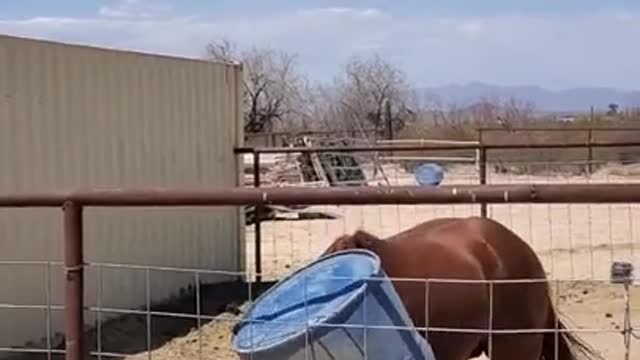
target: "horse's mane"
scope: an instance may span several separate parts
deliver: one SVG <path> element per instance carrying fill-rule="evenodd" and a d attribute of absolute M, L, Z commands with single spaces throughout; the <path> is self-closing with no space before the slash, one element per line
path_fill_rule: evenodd
<path fill-rule="evenodd" d="M 375 249 L 375 243 L 380 240 L 378 237 L 363 230 L 359 229 L 354 233 L 350 235 L 346 234 L 339 237 L 326 249 L 322 255 L 326 255 L 335 252 L 344 250 L 355 249 L 362 249 L 374 251 Z"/>

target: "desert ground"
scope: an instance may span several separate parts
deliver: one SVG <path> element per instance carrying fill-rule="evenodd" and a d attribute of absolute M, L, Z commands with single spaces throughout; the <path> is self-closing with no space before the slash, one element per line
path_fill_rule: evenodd
<path fill-rule="evenodd" d="M 490 205 L 489 216 L 503 223 L 527 241 L 540 257 L 550 278 L 558 281 L 554 291 L 561 314 L 567 317 L 571 328 L 579 329 L 579 335 L 609 360 L 624 359 L 625 347 L 621 331 L 624 319 L 625 298 L 622 286 L 609 283 L 610 267 L 613 261 L 631 261 L 637 269 L 640 265 L 640 206 L 627 204 L 614 205 L 560 204 Z M 342 234 L 361 228 L 382 237 L 390 235 L 429 219 L 446 216 L 467 216 L 480 214 L 480 205 L 391 206 L 318 206 L 306 210 L 321 210 L 337 214 L 340 218 L 332 220 L 308 220 L 272 221 L 263 223 L 263 275 L 266 280 L 277 280 L 315 258 L 331 241 Z M 154 347 L 152 353 L 131 351 L 126 359 L 188 360 L 197 359 L 223 360 L 238 359 L 232 350 L 230 329 L 239 315 L 222 311 L 214 321 L 204 321 L 199 329 L 194 323 L 184 333 Z M 640 173 L 612 166 L 600 170 L 589 179 L 579 176 L 490 174 L 488 183 L 497 184 L 532 183 L 640 182 Z M 448 169 L 444 184 L 474 184 L 478 182 L 474 166 L 459 166 Z M 145 333 L 144 320 L 133 326 L 139 330 L 117 331 L 120 326 L 117 322 L 111 324 L 113 337 L 122 337 L 130 341 L 138 336 L 144 345 Z M 633 326 L 640 326 L 640 288 L 631 286 L 631 309 Z M 412 176 L 395 167 L 386 167 L 385 172 L 393 184 L 412 184 Z M 246 230 L 248 272 L 253 272 L 254 227 L 249 225 Z M 631 359 L 640 358 L 640 341 L 633 338 L 631 346 Z"/>

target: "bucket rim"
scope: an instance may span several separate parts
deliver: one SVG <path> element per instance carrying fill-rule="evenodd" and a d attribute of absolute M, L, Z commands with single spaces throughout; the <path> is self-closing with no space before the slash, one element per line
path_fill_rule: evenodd
<path fill-rule="evenodd" d="M 318 258 L 307 265 L 299 268 L 283 278 L 276 284 L 255 299 L 245 312 L 245 316 L 251 313 L 260 302 L 265 298 L 271 295 L 289 280 L 307 271 L 314 266 L 329 259 L 344 255 L 355 254 L 365 255 L 372 259 L 374 267 L 372 275 L 381 273 L 382 268 L 379 256 L 371 250 L 363 249 L 349 249 L 345 250 L 341 250 L 324 255 Z M 239 347 L 237 343 L 237 337 L 235 335 L 232 343 L 234 351 L 239 354 L 254 354 L 274 348 L 303 336 L 305 332 L 304 330 L 295 333 L 280 340 L 267 345 L 253 347 L 250 349 Z M 353 299 L 358 297 L 365 289 L 361 288 L 353 292 L 344 303 L 350 303 Z M 329 319 L 334 318 L 344 307 L 335 310 L 330 313 Z M 250 320 L 244 322 L 242 319 L 238 322 L 243 322 L 242 327 L 249 325 Z"/>

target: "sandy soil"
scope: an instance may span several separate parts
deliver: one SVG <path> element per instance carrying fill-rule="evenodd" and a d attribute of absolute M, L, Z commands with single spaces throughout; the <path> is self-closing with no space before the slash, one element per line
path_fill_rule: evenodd
<path fill-rule="evenodd" d="M 579 334 L 611 360 L 624 358 L 623 338 L 619 331 L 623 323 L 624 307 L 624 295 L 620 286 L 608 284 L 611 261 L 622 260 L 633 262 L 636 268 L 640 267 L 640 205 L 537 205 L 498 205 L 490 207 L 489 214 L 522 236 L 540 256 L 550 277 L 559 280 L 600 280 L 600 282 L 581 282 L 561 283 L 558 300 L 562 312 L 570 318 L 572 326 L 597 331 Z M 339 235 L 362 228 L 381 236 L 387 236 L 426 220 L 437 217 L 479 215 L 479 205 L 440 205 L 436 206 L 333 206 L 317 207 L 341 215 L 338 220 L 292 221 L 267 222 L 263 224 L 263 269 L 266 279 L 277 279 L 312 259 Z M 174 338 L 152 352 L 152 360 L 208 359 L 223 360 L 236 358 L 230 346 L 230 331 L 235 315 L 225 313 L 220 320 L 204 324 L 199 331 L 193 326 L 187 335 Z M 613 176 L 622 172 L 602 170 L 589 180 L 583 177 L 549 176 L 516 176 L 501 174 L 490 174 L 489 183 L 530 183 L 640 182 L 640 176 Z M 478 183 L 474 167 L 458 167 L 448 171 L 445 183 L 453 184 Z M 413 182 L 412 177 L 390 166 L 384 170 L 394 184 L 408 184 Z M 632 309 L 635 325 L 640 319 L 640 289 L 632 288 Z M 247 227 L 247 260 L 250 265 L 253 258 L 253 227 Z M 640 358 L 640 342 L 633 339 L 631 359 Z M 148 359 L 148 353 L 139 353 L 126 358 L 130 360 Z"/>

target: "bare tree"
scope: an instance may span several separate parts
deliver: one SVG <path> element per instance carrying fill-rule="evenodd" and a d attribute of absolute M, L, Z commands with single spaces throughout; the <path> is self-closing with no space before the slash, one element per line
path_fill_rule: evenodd
<path fill-rule="evenodd" d="M 347 121 L 358 122 L 361 127 L 367 124 L 374 127 L 376 133 L 384 129 L 389 136 L 404 127 L 407 121 L 416 118 L 412 107 L 414 95 L 403 72 L 376 54 L 368 58 L 354 57 L 346 64 L 343 74 L 337 80 L 339 106 L 345 115 Z"/>
<path fill-rule="evenodd" d="M 469 120 L 464 107 L 459 104 L 455 101 L 452 101 L 447 104 L 443 103 L 440 99 L 436 99 L 429 102 L 424 112 L 429 115 L 431 122 L 436 126 L 445 126 L 456 127 L 465 125 Z"/>
<path fill-rule="evenodd" d="M 207 57 L 212 60 L 218 61 L 242 63 L 244 72 L 244 102 L 246 107 L 245 116 L 245 132 L 252 133 L 271 131 L 278 126 L 289 129 L 296 126 L 303 114 L 301 107 L 303 102 L 306 80 L 297 70 L 296 56 L 282 51 L 278 51 L 268 48 L 253 48 L 243 51 L 239 51 L 235 44 L 225 39 L 214 41 L 207 45 Z"/>
<path fill-rule="evenodd" d="M 517 125 L 524 126 L 532 120 L 535 110 L 535 105 L 532 101 L 520 100 L 513 97 L 510 97 L 502 103 L 502 121 L 500 121 L 503 125 L 510 126 Z"/>
<path fill-rule="evenodd" d="M 521 101 L 512 97 L 505 100 L 502 100 L 496 97 L 480 97 L 477 101 L 464 107 L 461 107 L 455 103 L 449 104 L 445 110 L 442 105 L 434 107 L 434 111 L 439 115 L 440 123 L 452 126 L 467 126 L 471 125 L 480 126 L 501 126 L 507 128 L 519 125 L 524 125 L 532 119 L 535 107 L 532 102 Z"/>

